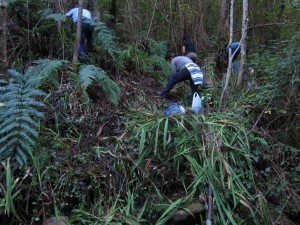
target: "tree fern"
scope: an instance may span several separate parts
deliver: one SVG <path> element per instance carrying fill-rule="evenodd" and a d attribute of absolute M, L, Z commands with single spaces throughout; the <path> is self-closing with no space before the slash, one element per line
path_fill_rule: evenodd
<path fill-rule="evenodd" d="M 94 23 L 95 27 L 95 33 L 97 33 L 97 37 L 100 41 L 104 48 L 109 54 L 112 58 L 115 58 L 115 53 L 117 49 L 116 47 L 115 36 L 112 30 L 111 30 L 102 22 L 96 22 L 98 23 Z"/>
<path fill-rule="evenodd" d="M 161 57 L 161 58 L 165 58 L 166 57 L 167 49 L 167 43 L 166 41 L 162 41 L 158 42 L 152 39 L 148 39 L 151 55 L 155 55 Z"/>
<path fill-rule="evenodd" d="M 93 65 L 85 65 L 80 68 L 79 75 L 81 85 L 84 90 L 95 81 L 97 83 L 100 85 L 103 91 L 109 100 L 111 102 L 116 105 L 118 103 L 120 96 L 120 89 L 117 83 L 110 79 L 104 70 Z"/>
<path fill-rule="evenodd" d="M 46 16 L 46 19 L 51 19 L 57 22 L 64 22 L 66 17 L 64 17 L 66 16 L 60 13 L 56 13 L 54 14 L 50 14 Z"/>
<path fill-rule="evenodd" d="M 171 72 L 170 65 L 168 61 L 166 60 L 165 59 L 167 52 L 167 43 L 166 41 L 162 41 L 158 42 L 154 40 L 149 38 L 148 40 L 149 44 L 150 51 L 151 55 L 151 62 L 154 66 L 154 69 L 158 66 L 164 76 L 169 76 L 169 75 Z"/>
<path fill-rule="evenodd" d="M 171 70 L 169 62 L 162 57 L 157 54 L 150 55 L 148 54 L 143 50 L 138 48 L 139 47 L 135 44 L 131 45 L 129 45 L 124 48 L 124 50 L 118 51 L 117 57 L 117 61 L 122 63 L 124 65 L 128 65 L 127 70 L 130 66 L 130 69 L 135 71 L 137 73 L 149 73 L 156 77 L 160 79 L 162 74 L 164 78 L 165 77 L 168 76 L 171 72 Z M 154 75 L 159 74 L 159 77 Z"/>
<path fill-rule="evenodd" d="M 25 73 L 25 78 L 28 85 L 35 85 L 39 86 L 42 82 L 46 80 L 53 84 L 57 84 L 58 77 L 57 76 L 58 71 L 61 67 L 67 63 L 68 63 L 68 61 L 62 60 L 55 60 L 45 59 L 43 60 L 38 60 L 34 61 L 34 66 L 29 67 Z"/>
<path fill-rule="evenodd" d="M 160 70 L 164 77 L 166 77 L 170 75 L 171 71 L 170 63 L 166 60 L 160 57 L 161 56 L 154 55 L 152 56 L 151 57 L 151 62 L 154 66 L 155 67 L 159 67 Z"/>
<path fill-rule="evenodd" d="M 9 83 L 3 80 L 0 80 L 0 153 L 0 160 L 10 156 L 15 155 L 17 160 L 22 164 L 27 160 L 26 153 L 27 145 L 32 147 L 35 145 L 35 141 L 39 133 L 38 129 L 39 129 L 38 119 L 43 118 L 43 114 L 41 110 L 44 106 L 44 104 L 38 100 L 46 94 L 39 90 L 35 89 L 33 78 L 27 74 L 24 75 L 10 69 L 9 73 L 13 81 Z"/>

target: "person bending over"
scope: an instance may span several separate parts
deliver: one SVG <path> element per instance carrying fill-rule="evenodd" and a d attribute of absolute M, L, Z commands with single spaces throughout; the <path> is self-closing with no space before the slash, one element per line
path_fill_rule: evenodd
<path fill-rule="evenodd" d="M 231 45 L 231 54 L 234 54 L 235 53 L 234 57 L 232 61 L 235 61 L 238 56 L 240 53 L 241 49 L 240 42 L 233 42 Z M 228 59 L 230 46 L 228 45 L 226 45 L 225 48 L 225 54 L 224 58 L 227 62 Z M 235 52 L 236 50 L 236 54 Z"/>
<path fill-rule="evenodd" d="M 174 55 L 169 55 L 168 60 L 172 62 L 171 63 L 172 74 L 169 79 L 165 88 L 161 91 L 160 96 L 164 98 L 167 98 L 170 92 L 175 85 L 176 84 L 183 81 L 188 80 L 190 81 L 190 87 L 192 92 L 192 96 L 196 91 L 197 93 L 199 85 L 203 84 L 203 74 L 199 66 L 195 63 L 189 58 L 185 56 L 180 56 L 174 57 Z"/>
<path fill-rule="evenodd" d="M 87 40 L 87 50 L 89 51 L 93 51 L 93 37 L 94 27 L 92 24 L 92 19 L 90 11 L 86 9 L 83 9 L 82 14 L 82 21 L 81 34 L 81 38 L 79 52 L 82 53 L 83 53 L 85 49 L 84 47 L 85 39 Z M 75 7 L 65 14 L 69 17 L 71 16 L 75 25 L 76 26 L 77 26 L 78 14 L 78 5 L 75 6 Z"/>

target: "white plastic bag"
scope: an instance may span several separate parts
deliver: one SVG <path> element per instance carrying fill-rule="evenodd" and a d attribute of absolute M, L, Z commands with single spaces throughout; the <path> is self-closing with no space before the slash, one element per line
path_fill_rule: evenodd
<path fill-rule="evenodd" d="M 191 110 L 195 113 L 201 113 L 203 112 L 202 101 L 202 100 L 197 92 L 196 91 L 193 95 L 192 107 Z"/>

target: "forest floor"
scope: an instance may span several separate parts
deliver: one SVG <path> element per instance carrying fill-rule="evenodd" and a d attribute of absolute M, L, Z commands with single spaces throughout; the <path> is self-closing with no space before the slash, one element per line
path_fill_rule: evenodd
<path fill-rule="evenodd" d="M 172 102 L 181 102 L 181 103 L 185 100 L 182 95 L 182 91 L 185 81 L 178 84 L 173 88 L 167 99 L 161 97 L 159 94 L 163 87 L 162 83 L 158 81 L 154 78 L 149 75 L 145 74 L 144 75 L 134 76 L 119 76 L 116 80 L 121 89 L 121 97 L 119 106 L 113 108 L 110 103 L 105 99 L 107 99 L 104 94 L 101 90 L 101 88 L 96 85 L 91 86 L 88 91 L 90 97 L 93 102 L 101 102 L 101 104 L 104 108 L 102 109 L 109 114 L 116 110 L 126 110 L 126 108 L 130 110 L 136 110 L 143 111 L 147 109 L 147 106 L 154 106 L 158 109 L 163 113 L 167 105 Z"/>

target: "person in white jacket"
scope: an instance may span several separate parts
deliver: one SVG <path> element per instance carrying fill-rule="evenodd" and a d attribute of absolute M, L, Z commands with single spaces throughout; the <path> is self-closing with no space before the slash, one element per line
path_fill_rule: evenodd
<path fill-rule="evenodd" d="M 92 17 L 90 11 L 86 9 L 83 9 L 82 14 L 82 22 L 81 37 L 80 48 L 79 52 L 82 53 L 85 51 L 84 45 L 85 41 L 86 39 L 87 41 L 87 50 L 91 52 L 92 50 L 93 52 L 93 37 L 94 27 L 92 24 Z M 72 17 L 74 24 L 75 22 L 75 26 L 77 25 L 78 15 L 78 5 L 75 6 L 75 7 L 65 14 L 66 16 L 71 17 Z"/>

